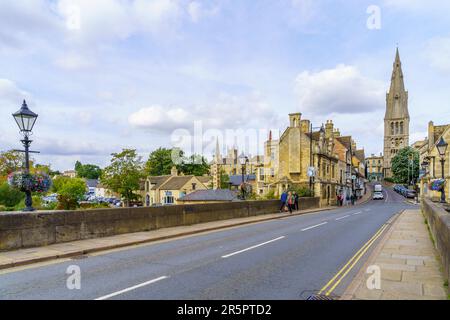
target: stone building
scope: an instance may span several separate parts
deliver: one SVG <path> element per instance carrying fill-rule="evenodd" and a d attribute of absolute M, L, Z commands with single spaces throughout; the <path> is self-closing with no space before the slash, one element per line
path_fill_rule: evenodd
<path fill-rule="evenodd" d="M 144 206 L 167 205 L 178 204 L 178 199 L 197 190 L 205 190 L 209 188 L 201 181 L 204 181 L 204 177 L 198 177 L 191 175 L 186 176 L 182 175 L 178 175 L 177 169 L 173 167 L 170 175 L 158 176 L 151 176 L 147 177 L 144 187 Z"/>
<path fill-rule="evenodd" d="M 382 154 L 378 156 L 374 154 L 370 155 L 372 156 L 366 158 L 367 175 L 367 179 L 370 181 L 377 181 L 379 182 L 383 180 L 383 160 L 384 158 Z"/>
<path fill-rule="evenodd" d="M 410 120 L 408 108 L 408 93 L 405 89 L 404 83 L 404 79 L 400 57 L 398 49 L 397 49 L 391 80 L 391 85 L 386 97 L 386 111 L 384 121 L 384 177 L 392 177 L 391 165 L 392 159 L 398 152 L 402 148 L 409 146 L 409 130 Z"/>
<path fill-rule="evenodd" d="M 421 195 L 431 198 L 440 199 L 441 193 L 439 192 L 430 190 L 429 186 L 434 180 L 442 178 L 442 169 L 441 158 L 436 146 L 441 138 L 443 138 L 445 142 L 450 143 L 450 124 L 435 126 L 433 122 L 429 122 L 428 129 L 428 136 L 424 145 L 423 143 L 419 150 L 420 156 L 420 163 L 428 163 L 426 170 L 426 172 L 422 172 L 420 184 Z M 445 188 L 445 193 L 447 202 L 450 202 L 450 147 L 448 147 L 444 159 L 445 159 L 444 168 L 444 176 L 446 181 Z"/>

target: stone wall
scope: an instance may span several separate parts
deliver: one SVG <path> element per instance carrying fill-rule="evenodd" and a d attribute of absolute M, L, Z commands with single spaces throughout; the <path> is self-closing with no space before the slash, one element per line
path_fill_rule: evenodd
<path fill-rule="evenodd" d="M 450 277 L 450 213 L 444 210 L 440 204 L 431 202 L 429 199 L 422 199 L 422 210 L 427 220 L 435 241 L 437 249 L 441 257 L 444 269 L 444 277 L 448 280 Z"/>
<path fill-rule="evenodd" d="M 66 211 L 56 211 L 25 213 L 14 213 L 10 212 L 0 213 L 0 250 L 11 250 L 30 247 L 43 246 L 56 243 L 103 237 L 127 233 L 147 231 L 165 228 L 222 220 L 275 213 L 279 211 L 279 201 L 275 200 L 268 201 L 256 201 L 221 203 L 165 206 L 161 207 L 123 208 L 88 210 Z M 300 203 L 300 210 L 319 208 L 319 198 L 301 198 Z"/>

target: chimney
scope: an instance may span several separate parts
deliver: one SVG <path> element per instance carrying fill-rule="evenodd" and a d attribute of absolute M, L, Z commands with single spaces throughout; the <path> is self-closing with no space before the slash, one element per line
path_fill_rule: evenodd
<path fill-rule="evenodd" d="M 272 132 L 270 129 L 269 134 L 269 141 L 272 141 Z"/>
<path fill-rule="evenodd" d="M 325 138 L 330 139 L 328 138 L 332 138 L 334 130 L 334 125 L 332 121 L 333 120 L 327 120 L 325 127 Z"/>
<path fill-rule="evenodd" d="M 336 128 L 334 133 L 334 137 L 340 137 L 341 136 L 340 131 L 338 128 Z"/>
<path fill-rule="evenodd" d="M 171 170 L 171 176 L 175 176 L 174 177 L 178 176 L 178 171 L 176 167 L 177 166 L 173 166 Z"/>
<path fill-rule="evenodd" d="M 310 127 L 310 120 L 308 120 L 304 119 L 306 120 L 301 120 L 300 124 L 302 133 L 310 133 L 311 128 Z"/>
<path fill-rule="evenodd" d="M 289 114 L 290 123 L 290 127 L 294 128 L 295 127 L 300 127 L 301 113 L 292 113 L 294 114 Z"/>

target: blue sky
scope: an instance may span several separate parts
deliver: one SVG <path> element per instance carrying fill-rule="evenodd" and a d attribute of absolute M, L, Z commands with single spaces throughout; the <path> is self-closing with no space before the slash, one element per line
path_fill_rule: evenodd
<path fill-rule="evenodd" d="M 342 134 L 351 134 L 367 154 L 382 152 L 385 100 L 397 43 L 400 50 L 406 86 L 409 91 L 412 141 L 425 137 L 428 120 L 449 124 L 450 116 L 450 20 L 450 4 L 436 0 L 283 0 L 279 1 L 219 0 L 5 0 L 0 2 L 0 151 L 18 147 L 19 136 L 11 114 L 19 108 L 23 98 L 27 99 L 31 109 L 40 115 L 35 130 L 33 147 L 41 151 L 36 160 L 62 170 L 72 168 L 76 160 L 104 165 L 109 161 L 109 154 L 125 147 L 135 147 L 144 156 L 159 146 L 171 146 L 174 131 L 178 129 L 193 132 L 194 121 L 201 121 L 204 130 L 227 130 L 246 129 L 283 131 L 288 123 L 287 113 L 300 112 L 317 126 L 332 118 Z M 381 14 L 380 29 L 369 29 L 367 8 L 373 5 L 378 6 Z M 204 148 L 205 156 L 211 156 L 212 148 Z M 263 141 L 251 139 L 250 144 L 261 145 Z"/>

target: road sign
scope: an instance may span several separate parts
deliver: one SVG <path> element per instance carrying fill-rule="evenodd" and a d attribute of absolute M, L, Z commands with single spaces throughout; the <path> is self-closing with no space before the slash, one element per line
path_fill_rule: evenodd
<path fill-rule="evenodd" d="M 307 173 L 308 177 L 315 177 L 316 173 L 316 171 L 314 167 L 309 167 Z"/>

